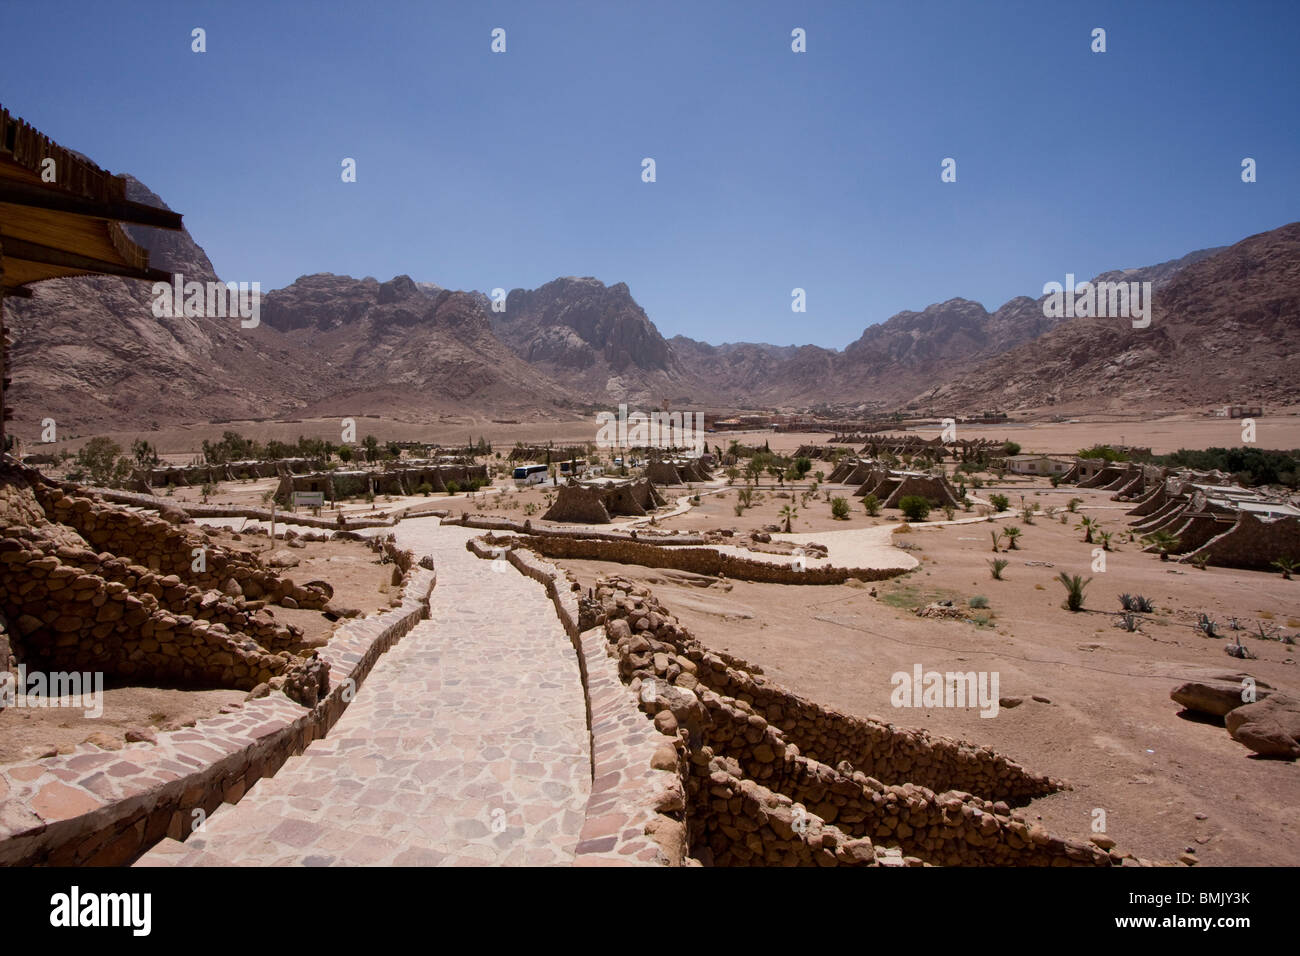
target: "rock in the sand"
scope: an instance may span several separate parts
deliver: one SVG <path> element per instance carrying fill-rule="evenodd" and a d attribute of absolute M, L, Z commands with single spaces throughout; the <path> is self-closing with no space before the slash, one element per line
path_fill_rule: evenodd
<path fill-rule="evenodd" d="M 1224 716 L 1231 711 L 1252 701 L 1243 700 L 1243 691 L 1247 685 L 1243 680 L 1249 676 L 1243 674 L 1236 680 L 1230 674 L 1221 679 L 1192 680 L 1179 685 L 1170 694 L 1171 699 L 1186 709 L 1215 716 Z M 1262 700 L 1271 693 L 1271 685 L 1261 681 L 1255 680 L 1255 700 Z"/>
<path fill-rule="evenodd" d="M 273 568 L 289 568 L 296 567 L 300 562 L 300 558 L 286 550 L 277 550 L 271 554 L 267 560 L 267 564 Z"/>
<path fill-rule="evenodd" d="M 1265 699 L 1233 709 L 1224 718 L 1229 735 L 1259 755 L 1292 758 L 1300 757 L 1300 700 L 1275 693 Z"/>

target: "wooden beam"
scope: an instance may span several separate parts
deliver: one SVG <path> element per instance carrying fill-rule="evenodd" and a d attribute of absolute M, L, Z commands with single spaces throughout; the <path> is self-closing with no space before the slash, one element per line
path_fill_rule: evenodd
<path fill-rule="evenodd" d="M 0 202 L 107 220 L 111 220 L 172 230 L 182 230 L 182 216 L 174 212 L 127 200 L 100 202 L 57 190 L 43 188 L 11 180 L 0 180 Z"/>
<path fill-rule="evenodd" d="M 38 263 L 93 274 L 102 274 L 139 279 L 171 282 L 171 273 L 151 268 L 140 269 L 129 265 L 81 255 L 56 248 L 0 235 L 4 257 L 12 260 Z"/>

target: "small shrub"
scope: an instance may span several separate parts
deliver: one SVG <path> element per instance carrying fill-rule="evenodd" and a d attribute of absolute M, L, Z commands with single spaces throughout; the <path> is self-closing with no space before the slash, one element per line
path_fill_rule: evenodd
<path fill-rule="evenodd" d="M 1003 580 L 1002 575 L 1003 570 L 1011 563 L 1006 559 L 995 559 L 987 562 L 990 568 L 992 578 L 996 580 Z"/>
<path fill-rule="evenodd" d="M 989 496 L 989 501 L 995 511 L 999 513 L 1007 510 L 1009 503 L 1009 499 L 1004 494 L 994 494 Z"/>
<path fill-rule="evenodd" d="M 944 505 L 942 510 L 945 516 L 946 520 L 951 521 L 954 519 L 955 513 L 955 508 L 951 505 Z"/>
<path fill-rule="evenodd" d="M 460 488 L 459 484 L 454 480 L 446 481 L 446 491 L 449 497 L 459 492 Z"/>
<path fill-rule="evenodd" d="M 876 495 L 872 494 L 867 494 L 863 500 L 863 506 L 868 516 L 874 517 L 880 515 L 881 506 L 880 502 Z"/>
<path fill-rule="evenodd" d="M 917 495 L 909 495 L 899 499 L 899 508 L 909 521 L 925 521 L 931 510 L 930 502 L 924 497 Z"/>
<path fill-rule="evenodd" d="M 834 497 L 831 502 L 831 510 L 833 518 L 839 520 L 848 520 L 850 513 L 850 505 L 847 499 L 843 497 Z"/>
<path fill-rule="evenodd" d="M 989 605 L 988 597 L 980 595 L 976 595 L 968 598 L 968 605 L 972 608 L 978 609 L 987 608 Z"/>
<path fill-rule="evenodd" d="M 1066 606 L 1072 612 L 1077 612 L 1083 609 L 1084 592 L 1087 585 L 1091 582 L 1091 578 L 1085 580 L 1079 575 L 1070 575 L 1063 571 L 1058 574 L 1056 580 L 1066 588 L 1067 596 Z"/>
<path fill-rule="evenodd" d="M 420 484 L 417 489 L 417 493 L 421 494 L 427 498 L 432 493 L 433 489 L 432 485 L 428 481 Z"/>

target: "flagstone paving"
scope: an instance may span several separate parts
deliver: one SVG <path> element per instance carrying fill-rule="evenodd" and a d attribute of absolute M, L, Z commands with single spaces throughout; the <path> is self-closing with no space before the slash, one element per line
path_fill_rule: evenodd
<path fill-rule="evenodd" d="M 477 531 L 422 519 L 403 523 L 396 530 L 399 546 L 434 557 L 438 581 L 431 598 L 431 614 L 380 659 L 326 739 L 314 741 L 302 755 L 289 759 L 274 777 L 260 781 L 237 805 L 223 805 L 184 843 L 166 839 L 136 865 L 565 865 L 573 862 L 591 786 L 590 746 L 577 658 L 542 587 L 499 562 L 478 559 L 463 547 Z"/>

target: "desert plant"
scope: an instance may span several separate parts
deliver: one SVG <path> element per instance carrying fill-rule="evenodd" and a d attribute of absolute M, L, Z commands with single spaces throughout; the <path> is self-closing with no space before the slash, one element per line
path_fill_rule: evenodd
<path fill-rule="evenodd" d="M 734 512 L 737 517 L 743 516 L 745 510 L 743 505 L 739 503 L 734 505 Z"/>
<path fill-rule="evenodd" d="M 1024 506 L 1020 512 L 1021 520 L 1026 524 L 1033 524 L 1034 510 L 1031 506 Z"/>
<path fill-rule="evenodd" d="M 987 562 L 990 568 L 992 578 L 996 580 L 1003 580 L 1002 575 L 1003 570 L 1011 563 L 1006 559 L 999 558 Z"/>
<path fill-rule="evenodd" d="M 1083 603 L 1086 586 L 1091 582 L 1091 578 L 1085 580 L 1079 575 L 1070 575 L 1063 571 L 1058 574 L 1056 579 L 1067 591 L 1066 607 L 1072 612 L 1077 612 L 1083 609 Z"/>
<path fill-rule="evenodd" d="M 1068 524 L 1069 516 L 1067 512 L 1062 512 L 1059 517 L 1060 523 L 1063 524 Z"/>
<path fill-rule="evenodd" d="M 946 520 L 951 521 L 954 519 L 955 513 L 955 508 L 951 505 L 944 505 L 942 510 L 943 510 Z"/>
<path fill-rule="evenodd" d="M 1076 497 L 1070 499 L 1066 506 L 1068 513 L 1076 513 L 1079 505 L 1083 503 L 1083 499 Z"/>
<path fill-rule="evenodd" d="M 1006 495 L 1000 494 L 994 494 L 989 496 L 989 501 L 996 513 L 1006 511 L 1009 505 L 1009 500 Z"/>
<path fill-rule="evenodd" d="M 992 551 L 996 553 L 1000 551 L 1000 544 L 1001 536 L 999 532 L 995 530 L 990 530 L 990 532 L 992 543 Z"/>
<path fill-rule="evenodd" d="M 1288 557 L 1283 557 L 1272 562 L 1272 566 L 1278 568 L 1284 580 L 1292 580 L 1292 574 L 1297 568 L 1297 563 L 1295 559 Z"/>
<path fill-rule="evenodd" d="M 1002 533 L 1009 543 L 1008 550 L 1018 550 L 1017 541 L 1022 533 L 1022 529 L 1015 527 L 1008 527 Z"/>
<path fill-rule="evenodd" d="M 927 499 L 918 495 L 909 495 L 901 498 L 898 505 L 905 517 L 910 521 L 925 521 L 929 514 L 931 506 Z"/>
<path fill-rule="evenodd" d="M 1076 526 L 1076 530 L 1085 530 L 1085 535 L 1083 539 L 1083 543 L 1094 543 L 1094 533 L 1100 532 L 1101 524 L 1097 519 L 1085 516 L 1081 520 L 1080 524 Z"/>
<path fill-rule="evenodd" d="M 847 499 L 843 497 L 834 497 L 831 502 L 831 510 L 833 518 L 839 520 L 848 520 L 850 513 L 850 505 Z"/>
<path fill-rule="evenodd" d="M 863 506 L 868 516 L 874 517 L 879 515 L 881 507 L 880 501 L 875 494 L 867 494 L 863 500 Z"/>
<path fill-rule="evenodd" d="M 978 595 L 968 598 L 968 605 L 972 608 L 980 609 L 989 607 L 989 602 L 987 596 Z"/>
<path fill-rule="evenodd" d="M 416 492 L 426 497 L 427 497 L 432 493 L 433 489 L 432 485 L 428 482 L 423 482 L 417 487 Z"/>
<path fill-rule="evenodd" d="M 779 511 L 779 516 L 784 519 L 785 524 L 784 533 L 791 533 L 792 525 L 792 521 L 797 517 L 798 511 L 791 505 L 786 505 Z"/>
<path fill-rule="evenodd" d="M 1208 566 L 1210 558 L 1209 554 L 1202 554 L 1189 557 L 1189 561 L 1197 570 L 1206 570 Z"/>
<path fill-rule="evenodd" d="M 1218 626 L 1216 621 L 1208 616 L 1205 612 L 1199 614 L 1196 628 L 1202 632 L 1207 637 L 1216 638 L 1221 636 L 1218 630 Z"/>
<path fill-rule="evenodd" d="M 1178 537 L 1164 530 L 1160 530 L 1145 536 L 1142 541 L 1149 546 L 1155 547 L 1161 556 L 1161 560 L 1168 560 L 1168 553 L 1177 547 L 1179 543 Z"/>
<path fill-rule="evenodd" d="M 1126 612 L 1118 616 L 1117 625 L 1126 631 L 1131 632 L 1136 632 L 1139 628 L 1141 620 L 1131 613 Z"/>
<path fill-rule="evenodd" d="M 1111 541 L 1113 536 L 1113 532 L 1098 532 L 1098 537 L 1102 545 L 1103 551 L 1111 551 Z"/>

